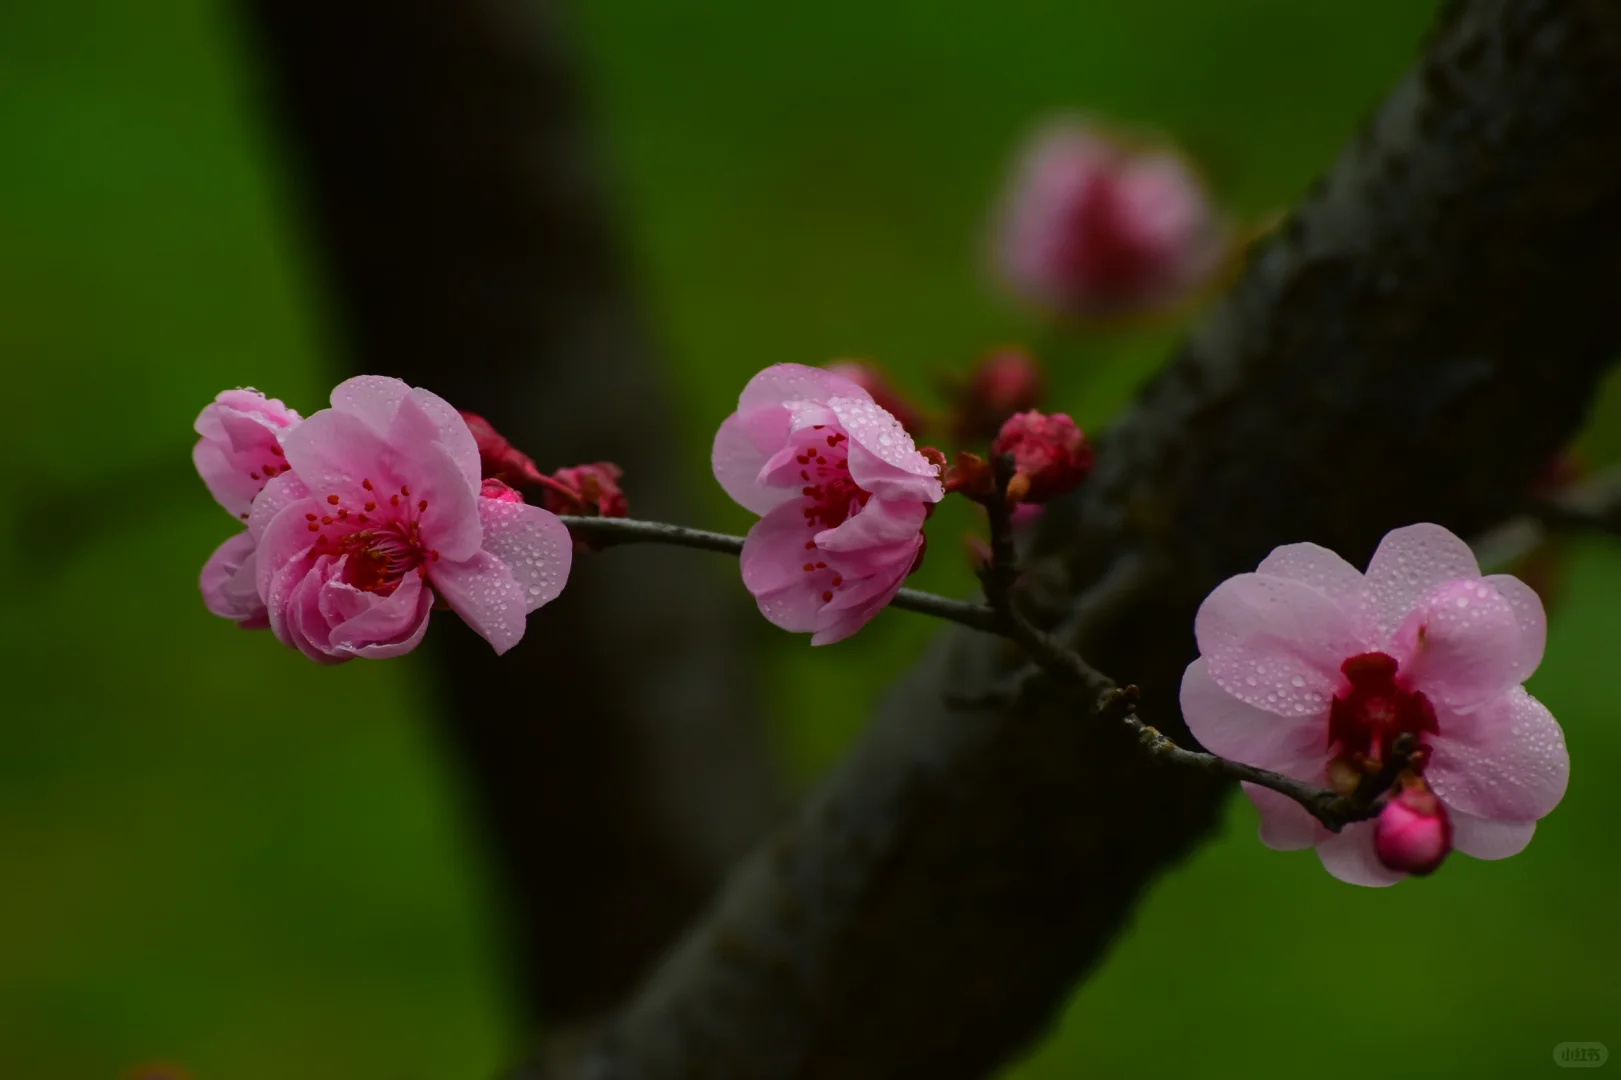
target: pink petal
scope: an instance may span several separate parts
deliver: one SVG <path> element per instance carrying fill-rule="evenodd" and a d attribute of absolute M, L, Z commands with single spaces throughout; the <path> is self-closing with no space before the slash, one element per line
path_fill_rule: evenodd
<path fill-rule="evenodd" d="M 308 531 L 306 513 L 319 513 L 322 504 L 313 499 L 305 499 L 288 505 L 276 514 L 258 539 L 257 564 L 257 589 L 272 611 L 272 624 L 274 629 L 276 602 L 272 596 L 271 582 L 286 566 L 307 556 L 312 545 L 312 534 Z"/>
<path fill-rule="evenodd" d="M 478 481 L 469 484 L 462 469 L 440 442 L 403 445 L 398 452 L 392 470 L 401 475 L 411 490 L 409 498 L 413 503 L 426 504 L 419 517 L 423 544 L 438 553 L 440 559 L 455 562 L 470 558 L 480 549 L 482 538 L 479 503 L 487 501 L 480 498 Z"/>
<path fill-rule="evenodd" d="M 837 618 L 828 621 L 813 633 L 810 644 L 814 646 L 833 644 L 848 638 L 858 631 L 888 604 L 894 593 L 900 589 L 902 581 L 898 579 L 891 584 L 886 594 L 870 603 L 840 614 Z"/>
<path fill-rule="evenodd" d="M 385 437 L 388 433 L 399 405 L 411 391 L 411 386 L 398 379 L 383 376 L 361 375 L 344 381 L 334 388 L 329 399 L 334 410 L 360 420 L 379 437 Z"/>
<path fill-rule="evenodd" d="M 859 487 L 881 498 L 892 499 L 915 499 L 935 503 L 944 495 L 937 468 L 917 451 L 912 438 L 896 419 L 866 396 L 833 398 L 828 402 L 851 441 L 848 464 L 852 478 Z"/>
<path fill-rule="evenodd" d="M 740 557 L 741 574 L 746 588 L 759 600 L 763 594 L 774 593 L 791 586 L 797 586 L 811 576 L 803 570 L 803 563 L 817 561 L 816 553 L 805 548 L 806 542 L 813 542 L 816 532 L 808 527 L 797 501 L 771 510 L 748 531 Z"/>
<path fill-rule="evenodd" d="M 1536 822 L 1511 822 L 1493 821 L 1473 816 L 1449 807 L 1448 812 L 1452 827 L 1452 842 L 1455 849 L 1478 859 L 1493 860 L 1509 857 L 1519 853 L 1528 845 L 1536 829 Z"/>
<path fill-rule="evenodd" d="M 1545 648 L 1547 624 L 1543 603 L 1535 590 L 1517 578 L 1506 574 L 1487 576 L 1484 580 L 1508 603 L 1513 611 L 1521 633 L 1521 640 L 1513 662 L 1505 674 L 1508 682 L 1518 683 L 1528 679 L 1540 664 Z"/>
<path fill-rule="evenodd" d="M 1314 846 L 1326 831 L 1314 817 L 1292 799 L 1271 790 L 1242 782 L 1241 787 L 1256 809 L 1260 819 L 1258 833 L 1263 844 L 1275 850 L 1290 851 Z"/>
<path fill-rule="evenodd" d="M 1205 600 L 1196 615 L 1195 634 L 1209 674 L 1226 691 L 1244 702 L 1284 716 L 1322 715 L 1342 682 L 1340 667 L 1344 660 L 1366 650 L 1347 610 L 1314 587 L 1301 582 L 1259 574 L 1243 574 L 1224 581 Z"/>
<path fill-rule="evenodd" d="M 767 406 L 782 405 L 790 401 L 825 402 L 834 397 L 870 399 L 870 395 L 851 380 L 825 369 L 790 363 L 774 365 L 756 374 L 745 387 L 739 399 L 739 412 L 744 413 Z"/>
<path fill-rule="evenodd" d="M 820 549 L 831 552 L 844 552 L 884 546 L 912 540 L 920 535 L 927 516 L 925 506 L 917 501 L 892 501 L 874 498 L 866 506 L 833 529 L 816 533 L 814 539 Z"/>
<path fill-rule="evenodd" d="M 310 492 L 295 474 L 289 472 L 279 475 L 270 481 L 254 500 L 248 523 L 248 532 L 257 539 L 261 539 L 270 522 L 286 507 L 310 498 Z"/>
<path fill-rule="evenodd" d="M 1393 635 L 1424 595 L 1440 584 L 1462 578 L 1478 578 L 1480 574 L 1477 562 L 1467 544 L 1441 526 L 1425 523 L 1392 530 L 1381 542 L 1371 560 L 1366 575 L 1366 604 L 1373 623 L 1383 638 Z"/>
<path fill-rule="evenodd" d="M 869 553 L 872 557 L 865 561 L 861 577 L 850 580 L 854 576 L 846 573 L 843 585 L 834 589 L 833 599 L 827 602 L 826 609 L 830 613 L 870 607 L 873 613 L 887 605 L 904 582 L 916 560 L 917 552 L 922 546 L 922 539 L 920 535 L 911 540 Z M 843 561 L 829 563 L 836 570 L 843 568 Z"/>
<path fill-rule="evenodd" d="M 312 493 L 319 497 L 337 493 L 346 505 L 363 503 L 376 492 L 397 486 L 393 474 L 384 475 L 383 462 L 394 460 L 395 455 L 382 436 L 356 416 L 332 409 L 319 411 L 283 436 L 282 443 L 286 458 L 296 475 Z M 365 480 L 372 480 L 375 488 L 369 493 L 362 485 Z"/>
<path fill-rule="evenodd" d="M 1247 703 L 1223 690 L 1208 673 L 1206 658 L 1193 661 L 1185 671 L 1179 694 L 1183 718 L 1193 735 L 1209 752 L 1237 761 L 1277 771 L 1284 765 L 1315 755 L 1319 767 L 1327 758 L 1327 705 L 1322 706 L 1318 714 L 1302 718 L 1286 717 Z M 1291 774 L 1305 780 L 1311 773 Z"/>
<path fill-rule="evenodd" d="M 757 429 L 763 424 L 775 423 L 781 430 L 778 447 L 787 449 L 788 420 L 785 412 L 778 408 L 774 414 L 753 414 L 748 422 L 737 412 L 726 418 L 717 432 L 712 449 L 712 469 L 718 483 L 736 503 L 757 514 L 764 515 L 799 494 L 795 489 L 761 484 L 761 473 L 773 453 L 762 450 L 751 431 L 751 424 Z"/>
<path fill-rule="evenodd" d="M 1339 834 L 1330 834 L 1317 845 L 1317 853 L 1323 866 L 1333 876 L 1348 883 L 1373 887 L 1389 886 L 1402 880 L 1408 875 L 1387 869 L 1378 859 L 1374 845 L 1375 822 L 1369 821 L 1348 825 Z"/>
<path fill-rule="evenodd" d="M 1482 579 L 1450 581 L 1431 590 L 1416 605 L 1396 633 L 1393 643 L 1403 676 L 1433 701 L 1463 708 L 1498 696 L 1520 681 L 1514 675 L 1525 663 L 1524 635 L 1512 605 Z"/>
<path fill-rule="evenodd" d="M 525 611 L 530 613 L 557 597 L 568 580 L 573 548 L 571 536 L 557 516 L 542 508 L 523 503 L 480 498 L 478 508 L 483 527 L 483 549 L 501 560 L 523 592 Z"/>
<path fill-rule="evenodd" d="M 458 615 L 476 632 L 490 643 L 498 655 L 504 653 L 519 641 L 523 635 L 528 607 L 525 593 L 506 566 L 496 556 L 480 550 L 471 558 L 458 562 L 443 560 L 430 564 L 430 584 Z"/>
<path fill-rule="evenodd" d="M 379 659 L 402 655 L 416 647 L 425 633 L 434 598 L 417 574 L 408 574 L 387 598 L 364 593 L 371 601 L 364 609 L 347 620 L 333 624 L 329 632 L 329 644 L 332 651 L 366 658 Z M 356 590 L 341 581 L 331 580 L 324 585 L 327 591 Z"/>
<path fill-rule="evenodd" d="M 265 606 L 258 595 L 255 559 L 256 544 L 251 535 L 244 531 L 233 535 L 221 544 L 207 561 L 200 575 L 200 587 L 207 609 L 217 616 L 257 626 L 262 625 L 266 615 Z"/>
<path fill-rule="evenodd" d="M 1316 544 L 1303 542 L 1276 547 L 1257 568 L 1257 573 L 1302 582 L 1312 586 L 1335 600 L 1345 600 L 1357 597 L 1364 586 L 1364 576 L 1336 553 Z"/>
<path fill-rule="evenodd" d="M 1438 709 L 1439 734 L 1427 737 L 1434 754 L 1423 775 L 1445 804 L 1468 814 L 1497 821 L 1532 822 L 1548 814 L 1560 801 L 1568 784 L 1569 759 L 1562 732 L 1549 710 L 1519 686 L 1467 712 Z"/>
<path fill-rule="evenodd" d="M 816 629 L 818 615 L 824 604 L 817 589 L 808 581 L 796 581 L 771 591 L 751 592 L 762 615 L 774 625 L 786 631 L 798 633 L 811 632 Z"/>
<path fill-rule="evenodd" d="M 330 556 L 320 556 L 306 570 L 303 562 L 290 563 L 283 574 L 293 578 L 288 589 L 282 625 L 287 637 L 283 639 L 317 662 L 330 665 L 345 662 L 350 656 L 334 652 L 330 647 L 329 627 L 320 610 L 320 595 L 337 561 Z"/>
<path fill-rule="evenodd" d="M 249 474 L 238 468 L 219 443 L 203 439 L 194 445 L 192 454 L 194 465 L 212 497 L 229 513 L 240 520 L 248 513 L 262 482 L 251 478 Z"/>
<path fill-rule="evenodd" d="M 480 484 L 481 467 L 477 445 L 467 424 L 459 412 L 443 399 L 425 389 L 413 388 L 400 403 L 388 431 L 388 442 L 396 447 L 409 448 L 428 442 L 437 442 L 459 469 L 469 487 L 476 490 Z"/>

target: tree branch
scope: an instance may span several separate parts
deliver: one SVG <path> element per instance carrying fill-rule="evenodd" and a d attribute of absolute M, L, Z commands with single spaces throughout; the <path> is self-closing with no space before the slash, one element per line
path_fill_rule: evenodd
<path fill-rule="evenodd" d="M 1025 559 L 1024 612 L 1033 625 L 1143 690 L 1140 715 L 1180 741 L 1175 692 L 1194 647 L 1190 627 L 1198 603 L 1220 579 L 1252 568 L 1276 544 L 1310 539 L 1362 562 L 1389 528 L 1428 519 L 1470 536 L 1501 517 L 1504 491 L 1522 491 L 1577 429 L 1596 384 L 1621 347 L 1612 294 L 1621 271 L 1621 14 L 1613 0 L 1477 0 L 1452 4 L 1423 56 L 1306 202 L 1250 261 L 1243 278 L 1098 446 L 1096 470 L 1079 496 L 1049 506 Z M 994 700 L 1021 660 L 991 638 L 952 631 L 888 695 L 863 740 L 787 823 L 732 875 L 723 894 L 588 1052 L 575 1075 L 660 1080 L 697 1075 L 754 1080 L 903 1076 L 958 1080 L 986 1075 L 1038 1036 L 1072 987 L 1099 959 L 1151 880 L 1214 829 L 1230 779 L 1197 771 L 1158 769 L 1122 725 L 1080 723 L 1091 700 L 1042 671 Z M 1080 597 L 1122 559 L 1142 565 L 1125 600 L 1080 613 Z"/>

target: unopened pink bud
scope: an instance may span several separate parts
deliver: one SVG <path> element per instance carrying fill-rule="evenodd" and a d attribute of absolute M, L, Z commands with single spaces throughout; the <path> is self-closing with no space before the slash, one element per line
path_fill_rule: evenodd
<path fill-rule="evenodd" d="M 1402 782 L 1381 812 L 1375 824 L 1375 850 L 1380 861 L 1390 870 L 1425 876 L 1438 868 L 1452 848 L 1450 822 L 1445 808 L 1420 778 L 1410 778 Z"/>
<path fill-rule="evenodd" d="M 992 445 L 992 455 L 1012 454 L 1015 462 L 1014 482 L 1009 485 L 1010 499 L 1016 494 L 1018 502 L 1041 503 L 1066 493 L 1079 484 L 1092 466 L 1092 454 L 1083 433 L 1065 413 L 1048 415 L 1032 410 L 1008 418 Z"/>
<path fill-rule="evenodd" d="M 494 499 L 503 502 L 520 503 L 524 501 L 521 493 L 511 487 L 501 480 L 493 478 L 486 478 L 481 483 L 480 495 L 484 498 Z"/>
<path fill-rule="evenodd" d="M 840 360 L 827 365 L 827 370 L 852 382 L 866 391 L 877 405 L 899 421 L 904 428 L 915 437 L 924 430 L 924 422 L 920 411 L 891 386 L 881 371 L 875 366 L 859 360 Z"/>
<path fill-rule="evenodd" d="M 463 411 L 461 415 L 473 436 L 480 456 L 481 476 L 496 479 L 510 485 L 535 485 L 543 482 L 543 476 L 530 457 L 517 449 L 486 420 L 479 415 Z"/>
<path fill-rule="evenodd" d="M 617 482 L 623 474 L 618 466 L 609 461 L 558 469 L 548 479 L 542 497 L 544 507 L 557 514 L 609 517 L 625 517 L 628 513 L 628 502 Z"/>
<path fill-rule="evenodd" d="M 1078 316 L 1111 316 L 1174 305 L 1211 276 L 1221 263 L 1228 238 L 1196 173 L 1172 148 L 1132 143 L 1094 124 L 1069 122 L 1040 131 L 1022 155 L 1009 186 L 995 242 L 997 267 L 1011 292 L 1039 306 Z"/>

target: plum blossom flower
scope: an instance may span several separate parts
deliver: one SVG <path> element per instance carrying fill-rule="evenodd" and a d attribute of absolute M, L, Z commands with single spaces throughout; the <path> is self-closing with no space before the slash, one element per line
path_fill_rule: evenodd
<path fill-rule="evenodd" d="M 248 520 L 253 500 L 270 481 L 289 469 L 279 440 L 302 420 L 297 412 L 251 388 L 225 390 L 201 411 L 193 427 L 200 437 L 193 450 L 193 462 L 213 497 L 229 514 L 243 522 Z M 206 563 L 198 581 L 208 611 L 236 622 L 245 629 L 268 627 L 267 613 L 255 587 L 255 540 L 245 530 L 225 540 Z"/>
<path fill-rule="evenodd" d="M 1565 792 L 1569 763 L 1561 729 L 1548 710 L 1521 686 L 1541 662 L 1546 628 L 1543 606 L 1531 588 L 1507 574 L 1483 577 L 1468 546 L 1439 525 L 1421 524 L 1392 531 L 1382 540 L 1364 575 L 1326 549 L 1307 542 L 1278 547 L 1253 572 L 1226 580 L 1204 600 L 1194 625 L 1201 656 L 1188 667 L 1181 688 L 1182 711 L 1192 733 L 1212 753 L 1348 792 L 1386 761 L 1397 736 L 1415 734 L 1421 748 L 1395 797 L 1403 803 L 1386 821 L 1356 823 L 1332 834 L 1291 799 L 1243 784 L 1260 815 L 1261 841 L 1281 851 L 1313 846 L 1328 872 L 1350 883 L 1383 886 L 1437 863 L 1448 845 L 1476 858 L 1495 859 L 1519 853 Z"/>
<path fill-rule="evenodd" d="M 193 462 L 214 499 L 234 517 L 246 522 L 252 501 L 271 479 L 288 469 L 280 443 L 280 437 L 300 422 L 299 413 L 251 388 L 224 390 L 199 415 L 193 426 L 200 437 L 193 450 Z"/>
<path fill-rule="evenodd" d="M 279 473 L 253 502 L 248 528 L 255 550 L 255 582 L 276 638 L 322 663 L 336 663 L 356 657 L 388 658 L 409 651 L 421 640 L 437 596 L 501 653 L 522 637 L 526 615 L 556 597 L 566 581 L 572 555 L 569 533 L 550 511 L 503 497 L 481 497 L 479 449 L 466 421 L 441 398 L 391 378 L 363 376 L 341 383 L 331 394 L 332 407 L 316 413 L 281 438 L 289 471 Z"/>
<path fill-rule="evenodd" d="M 1131 146 L 1094 123 L 1060 122 L 1038 132 L 1021 156 L 1009 186 L 995 236 L 995 260 L 1009 290 L 1039 306 L 1078 316 L 1120 315 L 1176 304 L 1220 266 L 1228 232 L 1216 217 L 1202 183 L 1187 163 L 1169 148 Z"/>
<path fill-rule="evenodd" d="M 891 600 L 922 554 L 924 519 L 943 494 L 937 466 L 917 450 L 907 431 L 860 386 L 830 371 L 783 363 L 760 372 L 744 387 L 737 410 L 722 423 L 713 444 L 712 467 L 718 482 L 735 501 L 762 517 L 749 531 L 740 561 L 744 582 L 768 620 L 787 631 L 813 633 L 812 645 L 834 643 L 854 633 Z"/>

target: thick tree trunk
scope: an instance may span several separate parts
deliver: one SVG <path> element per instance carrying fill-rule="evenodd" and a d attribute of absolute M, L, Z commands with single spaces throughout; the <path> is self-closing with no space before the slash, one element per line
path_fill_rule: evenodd
<path fill-rule="evenodd" d="M 1197 603 L 1222 577 L 1251 568 L 1275 544 L 1311 539 L 1363 561 L 1388 528 L 1429 519 L 1467 535 L 1493 521 L 1577 429 L 1596 384 L 1621 345 L 1614 305 L 1621 271 L 1621 12 L 1615 0 L 1479 0 L 1451 5 L 1424 56 L 1286 226 L 1253 256 L 1244 278 L 1099 446 L 1099 468 L 1082 496 L 1048 514 L 1034 550 L 1033 592 L 1053 622 L 1072 614 L 1075 642 L 1106 673 L 1143 686 L 1143 718 L 1183 738 L 1176 698 Z M 797 814 L 749 859 L 708 914 L 571 1075 L 598 1078 L 967 1078 L 984 1076 L 1038 1036 L 1075 982 L 1097 962 L 1151 880 L 1211 831 L 1226 789 L 1203 776 L 1155 767 L 1043 677 L 1008 686 L 1017 659 L 1004 641 L 952 631 L 888 697 L 865 740 Z M 1076 612 L 1089 584 L 1124 557 L 1147 569 L 1124 603 Z"/>
<path fill-rule="evenodd" d="M 634 305 L 584 120 L 583 94 L 562 47 L 555 5 L 541 0 L 374 3 L 248 0 L 241 5 L 263 63 L 270 105 L 291 152 L 293 185 L 310 217 L 315 261 L 328 287 L 346 369 L 399 376 L 486 417 L 546 468 L 608 458 L 623 464 L 633 509 L 645 517 L 691 519 L 662 372 Z M 441 726 L 507 896 L 517 975 L 534 1018 L 580 1022 L 617 1001 L 706 898 L 719 874 L 765 826 L 773 790 L 752 702 L 748 635 L 754 624 L 729 566 L 670 549 L 598 564 L 580 557 L 565 596 L 531 619 L 523 644 L 502 659 L 453 620 L 437 624 L 426 646 L 436 667 Z"/>

